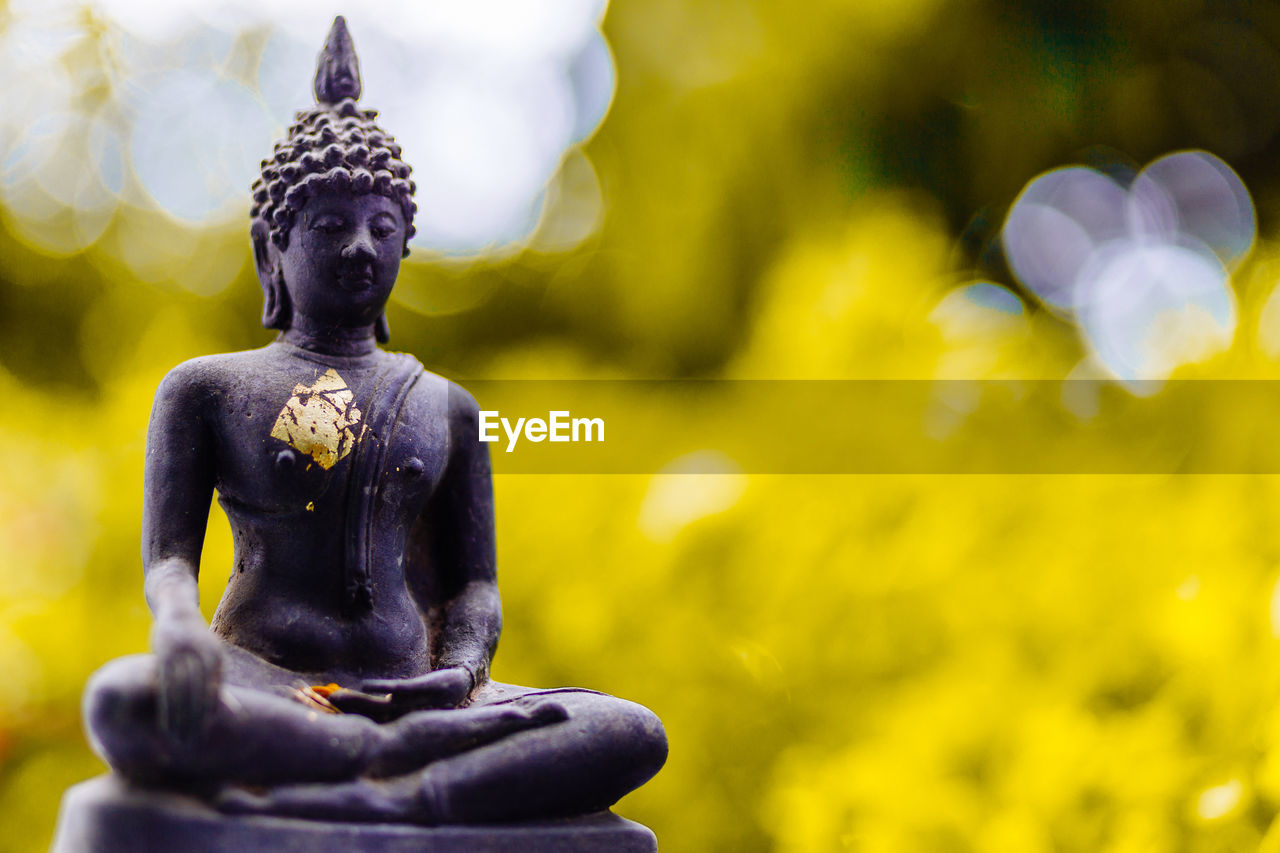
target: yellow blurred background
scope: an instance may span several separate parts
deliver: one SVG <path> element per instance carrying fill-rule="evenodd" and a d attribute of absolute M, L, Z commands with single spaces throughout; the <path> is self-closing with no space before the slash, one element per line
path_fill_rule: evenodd
<path fill-rule="evenodd" d="M 1280 851 L 1280 480 L 1270 474 L 764 476 L 722 461 L 724 474 L 688 474 L 674 458 L 667 473 L 627 476 L 501 474 L 496 479 L 500 574 L 507 623 L 493 673 L 521 685 L 584 685 L 643 702 L 663 718 L 672 744 L 668 767 L 617 810 L 654 828 L 664 851 Z M 525 227 L 519 216 L 414 250 L 390 310 L 392 344 L 453 379 L 1041 379 L 1108 375 L 1070 313 L 1046 308 L 1010 271 L 1000 252 L 1000 223 L 1022 187 L 1043 171 L 1078 162 L 1124 177 L 1165 152 L 1203 147 L 1229 163 L 1251 193 L 1259 225 L 1251 253 L 1229 278 L 1233 317 L 1227 339 L 1180 360 L 1176 379 L 1273 379 L 1280 375 L 1280 263 L 1274 215 L 1280 202 L 1280 9 L 1269 3 L 876 0 L 789 5 L 756 0 L 619 0 L 560 4 L 566 20 L 601 26 L 609 53 L 571 81 L 598 109 L 589 127 L 564 134 Z M 167 204 L 146 170 L 166 157 L 185 168 L 181 146 L 144 159 L 145 71 L 164 74 L 172 55 L 130 47 L 128 3 L 59 3 L 47 8 L 0 3 L 0 65 L 8 74 L 0 124 L 0 388 L 5 474 L 0 483 L 0 851 L 46 849 L 63 789 L 102 770 L 80 733 L 78 698 L 87 675 L 110 658 L 145 650 L 148 626 L 138 553 L 144 433 L 152 392 L 167 369 L 187 357 L 266 344 L 247 234 L 248 178 L 198 215 Z M 296 19 L 302 90 L 333 9 L 281 5 L 274 22 L 229 3 L 195 20 L 181 61 L 270 101 L 254 71 Z M 231 564 L 229 533 L 215 506 L 201 576 L 203 607 L 211 614 Z M 1155 420 L 1184 416 L 1157 391 L 1142 400 Z M 1213 413 L 1225 443 L 1246 411 Z M 497 29 L 518 4 L 478 4 Z M 1091 410 L 1064 392 L 1061 417 L 1088 419 Z M 958 407 L 959 418 L 981 415 L 982 397 Z M 366 105 L 381 108 L 366 62 Z M 376 36 L 351 17 L 357 47 Z M 999 298 L 974 299 L 973 283 L 999 289 Z"/>

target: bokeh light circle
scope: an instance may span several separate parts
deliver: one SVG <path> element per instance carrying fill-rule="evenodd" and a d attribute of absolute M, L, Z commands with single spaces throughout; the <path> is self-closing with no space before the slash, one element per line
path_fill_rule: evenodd
<path fill-rule="evenodd" d="M 173 73 L 146 81 L 147 94 L 139 99 L 144 108 L 135 121 L 131 147 L 133 167 L 141 184 L 160 206 L 179 218 L 195 223 L 205 220 L 227 204 L 246 205 L 242 187 L 248 186 L 256 175 L 260 158 L 270 151 L 273 125 L 253 92 L 237 82 L 192 71 Z"/>
<path fill-rule="evenodd" d="M 1235 304 L 1226 269 L 1212 252 L 1187 240 L 1177 244 L 1125 239 L 1107 244 L 1096 252 L 1081 275 L 1074 308 L 1081 332 L 1100 364 L 1119 380 L 1165 380 L 1179 365 L 1199 360 L 1228 346 L 1236 326 Z"/>
<path fill-rule="evenodd" d="M 1140 172 L 1130 189 L 1130 221 L 1136 232 L 1170 239 L 1181 233 L 1202 241 L 1229 267 L 1234 267 L 1245 257 L 1253 243 L 1256 230 L 1256 218 L 1250 194 L 1238 175 L 1221 159 L 1202 151 L 1185 151 L 1171 154 L 1153 161 Z"/>
<path fill-rule="evenodd" d="M 1031 181 L 1015 201 L 1003 226 L 1002 241 L 1012 270 L 1022 284 L 1050 307 L 1067 310 L 1073 302 L 1072 290 L 1077 276 L 1096 247 L 1126 234 L 1125 209 L 1125 190 L 1107 176 L 1085 167 L 1067 167 L 1048 172 Z"/>

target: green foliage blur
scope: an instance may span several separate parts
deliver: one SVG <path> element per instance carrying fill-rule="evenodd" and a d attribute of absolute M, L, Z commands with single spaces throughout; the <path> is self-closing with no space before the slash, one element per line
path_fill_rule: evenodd
<path fill-rule="evenodd" d="M 496 485 L 505 630 L 494 675 L 522 685 L 586 685 L 647 704 L 665 720 L 672 746 L 669 766 L 617 810 L 654 828 L 664 851 L 1280 851 L 1280 480 L 1267 476 L 948 476 L 798 477 L 730 475 L 498 476 Z M 1140 164 L 1174 148 L 1207 147 L 1237 168 L 1256 200 L 1261 238 L 1234 282 L 1240 318 L 1233 347 L 1180 377 L 1280 377 L 1280 252 L 1273 223 L 1280 203 L 1280 8 L 1271 3 L 1123 0 L 1066 4 L 1040 0 L 819 0 L 799 5 L 750 0 L 614 0 L 603 24 L 617 63 L 618 93 L 600 132 L 565 159 L 542 224 L 527 245 L 472 259 L 415 256 L 407 262 L 390 316 L 394 344 L 450 378 L 1066 378 L 1084 354 L 1070 325 L 1034 306 L 998 321 L 936 313 L 948 292 L 977 279 L 1017 288 L 994 247 L 1004 210 L 1033 175 L 1068 162 Z M 0 234 L 0 441 L 7 459 L 0 494 L 0 850 L 46 849 L 63 789 L 102 770 L 80 733 L 78 697 L 87 675 L 110 658 L 146 650 L 148 625 L 138 553 L 144 432 L 154 386 L 171 365 L 193 356 L 266 344 L 245 222 L 199 231 L 153 210 L 126 207 L 89 249 L 59 255 L 5 213 Z M 208 616 L 231 566 L 229 532 L 214 508 L 201 581 Z M 578 184 L 595 174 L 605 205 L 585 242 L 570 241 Z M 89 76 L 99 55 L 79 48 L 65 60 Z"/>

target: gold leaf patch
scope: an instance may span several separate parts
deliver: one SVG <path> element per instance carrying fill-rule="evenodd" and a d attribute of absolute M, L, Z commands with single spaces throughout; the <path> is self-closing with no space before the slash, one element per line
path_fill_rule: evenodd
<path fill-rule="evenodd" d="M 326 471 L 350 453 L 363 435 L 362 414 L 354 404 L 354 395 L 334 369 L 329 369 L 310 386 L 298 384 L 277 418 L 270 435 L 309 456 Z"/>

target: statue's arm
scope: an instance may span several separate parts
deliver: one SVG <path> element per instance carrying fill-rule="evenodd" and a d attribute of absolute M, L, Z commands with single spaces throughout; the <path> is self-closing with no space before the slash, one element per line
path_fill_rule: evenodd
<path fill-rule="evenodd" d="M 496 581 L 496 555 L 492 485 L 488 446 L 478 440 L 478 407 L 470 395 L 453 385 L 449 394 L 449 452 L 446 468 L 425 510 L 421 558 L 412 564 L 432 634 L 432 665 L 435 670 L 455 668 L 467 671 L 473 688 L 486 680 L 501 628 L 501 607 Z"/>
<path fill-rule="evenodd" d="M 197 581 L 199 560 L 203 544 L 214 483 L 214 460 L 213 443 L 204 408 L 210 398 L 196 371 L 183 364 L 166 375 L 158 387 L 150 419 L 146 446 L 142 524 L 142 557 L 147 601 L 156 620 L 200 618 Z"/>
<path fill-rule="evenodd" d="M 188 363 L 170 371 L 158 388 L 149 425 L 144 470 L 142 545 L 145 595 L 154 617 L 151 641 L 158 660 L 160 726 L 181 739 L 194 736 L 207 721 L 215 704 L 221 666 L 217 645 L 200 612 L 197 576 L 215 478 L 214 445 L 206 411 L 211 398 L 200 371 Z"/>

